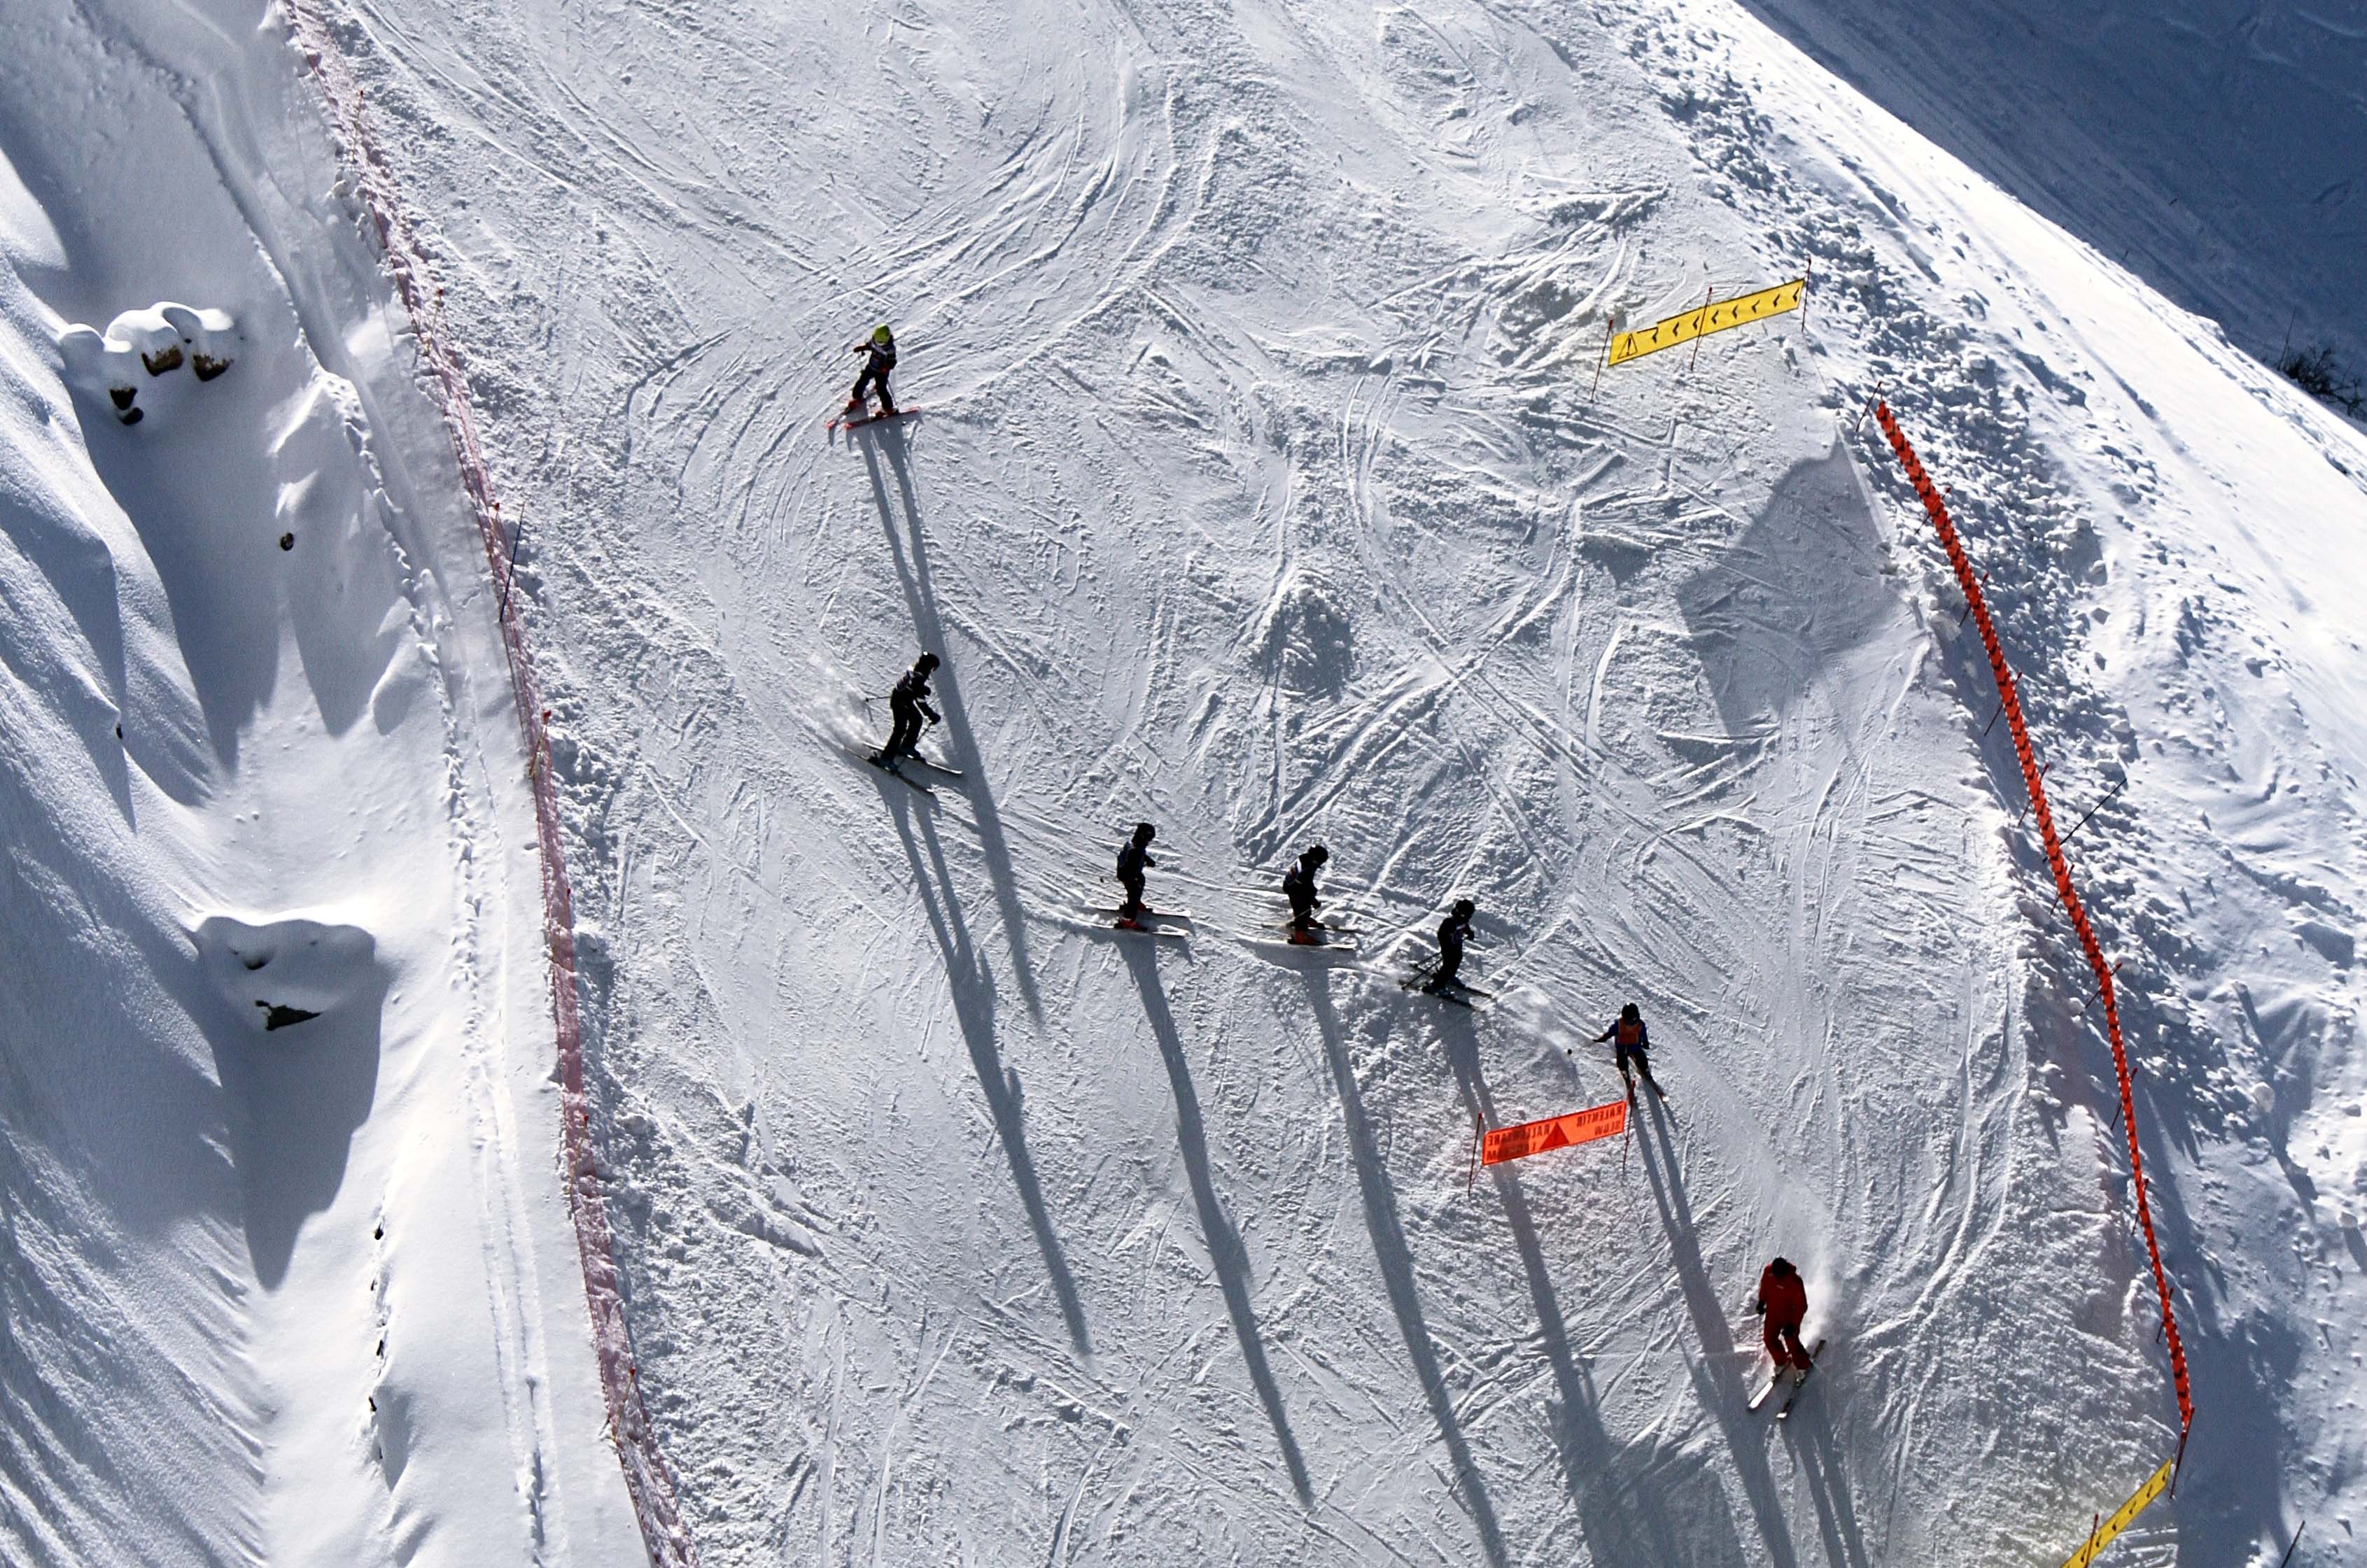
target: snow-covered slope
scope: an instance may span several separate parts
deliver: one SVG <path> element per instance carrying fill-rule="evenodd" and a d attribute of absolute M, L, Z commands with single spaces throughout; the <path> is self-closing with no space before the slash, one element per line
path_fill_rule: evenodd
<path fill-rule="evenodd" d="M 337 168 L 287 40 L 250 6 L 220 15 L 11 8 L 0 20 L 0 685 L 6 893 L 0 920 L 0 1559 L 21 1564 L 632 1562 L 637 1537 L 602 1426 L 579 1268 L 561 1204 L 537 872 L 515 721 L 445 435 L 392 334 L 372 247 L 331 194 Z M 229 312 L 227 372 L 130 367 L 141 422 L 129 425 L 57 341 L 166 299 Z"/>
<path fill-rule="evenodd" d="M 2315 896 L 2327 932 L 2272 954 L 2312 1023 L 2268 1046 L 2336 1069 L 2352 868 L 2337 771 L 2271 807 L 2340 824 L 2316 875 L 2259 844 L 2248 893 L 2205 903 L 2209 832 L 2137 828 L 2238 761 L 2170 704 L 2225 689 L 2208 648 L 2270 632 L 2212 587 L 2210 548 L 2260 507 L 2303 559 L 2358 491 L 2326 457 L 2348 441 L 2203 330 L 1851 96 L 1730 7 L 851 7 L 803 17 L 417 6 L 353 40 L 443 251 L 511 483 L 536 498 L 538 604 L 572 667 L 572 791 L 600 880 L 598 1014 L 645 1370 L 709 1556 L 1189 1558 L 2048 1560 L 2169 1450 L 2167 1392 L 2114 1177 L 2103 1066 L 1983 726 L 1989 707 L 1933 561 L 1857 411 L 1884 378 L 1975 524 L 2073 804 L 2159 759 L 2078 841 L 2084 870 L 2141 974 L 2147 1097 L 2211 1422 L 2185 1487 L 2138 1535 L 2219 1561 L 2342 1489 L 2348 1347 L 2307 1331 L 2336 1302 L 2248 1239 L 2266 1224 L 2231 936 Z M 1655 1018 L 1674 1100 L 1635 1144 L 1516 1169 L 1465 1195 L 1468 1127 L 1605 1097 L 1606 1063 L 1560 1053 L 1632 997 Z M 1741 1415 L 1750 1279 L 1771 1249 L 1805 1257 L 1832 1350 L 1820 1402 L 1781 1440 Z M 1807 318 L 1587 381 L 1608 308 L 1648 316 L 1814 260 L 1822 287 Z M 915 645 L 946 654 L 945 751 L 969 777 L 929 803 L 844 754 Z M 1199 911 L 1195 940 L 1150 947 L 1082 930 L 1074 900 L 1137 815 L 1161 823 L 1162 883 Z M 1364 969 L 1276 959 L 1255 887 L 1317 835 L 1370 938 Z M 1400 994 L 1392 941 L 1472 892 L 1501 1009 L 1476 1019 Z M 883 317 L 898 324 L 918 421 L 827 440 L 847 341 Z M 2339 744 L 2339 713 L 2264 702 L 2259 773 Z"/>
<path fill-rule="evenodd" d="M 1954 494 L 2116 958 L 2143 1075 L 2139 1106 L 2201 1411 L 2176 1499 L 2113 1549 L 2129 1562 L 2345 1562 L 2356 1551 L 2366 1072 L 2355 1049 L 2361 655 L 2336 586 L 2355 575 L 2367 443 L 2068 233 L 1832 79 L 1731 0 L 1656 5 L 862 4 L 592 9 L 464 0 L 331 10 L 415 209 L 504 493 L 553 694 L 608 1189 L 620 1218 L 629 1319 L 702 1562 L 2056 1562 L 2177 1441 L 2142 1251 L 2131 1235 L 2109 1072 L 2010 755 L 1923 522 L 1861 411 L 1878 384 Z M 462 1386 L 558 1391 L 511 1446 L 584 1477 L 578 1520 L 516 1553 L 629 1554 L 553 1272 L 513 733 L 438 434 L 400 396 L 401 356 L 344 245 L 305 261 L 295 214 L 345 210 L 255 103 L 299 119 L 273 29 L 13 24 L 6 152 L 72 252 L 69 189 L 146 189 L 112 165 L 77 184 L 28 154 L 104 57 L 248 62 L 182 87 L 278 292 L 160 262 L 97 288 L 103 269 L 21 261 L 27 360 L 55 381 L 41 333 L 164 298 L 303 321 L 204 393 L 359 388 L 368 471 L 441 697 L 391 726 L 326 724 L 290 677 L 273 800 L 345 786 L 389 825 L 337 863 L 270 856 L 269 886 L 159 879 L 153 905 L 186 930 L 297 916 L 368 931 L 409 1102 L 374 1095 L 292 1256 L 332 1280 L 357 1245 L 345 1218 L 418 1190 L 380 1178 L 395 1149 L 518 1211 L 516 1250 L 388 1277 L 451 1284 L 420 1376 L 459 1321 L 533 1279 L 524 1378 L 456 1359 L 451 1403 L 413 1404 L 440 1469 L 413 1464 L 394 1499 L 452 1539 L 504 1516 Z M 1473 1181 L 1474 1121 L 1502 1123 L 1612 1098 L 1592 1035 L 1637 1000 L 1652 1022 L 1665 1104 L 1631 1137 Z M 1832 1342 L 1786 1426 L 1745 1410 L 1758 1266 L 1780 1250 Z M 1609 318 L 1647 319 L 1813 267 L 1805 314 L 1622 367 L 1592 383 Z M 853 754 L 925 646 L 946 658 L 930 751 L 961 769 L 933 798 Z M 1161 825 L 1153 898 L 1191 905 L 1189 941 L 1101 929 L 1082 894 L 1128 824 Z M 1275 943 L 1279 867 L 1306 841 L 1330 843 L 1331 910 L 1365 931 L 1336 958 Z M 833 435 L 847 343 L 892 320 L 914 418 Z M 1483 1014 L 1396 983 L 1457 894 L 1478 900 Z M 294 1555 L 289 1471 L 198 1492 L 210 1461 L 145 1495 L 243 1511 L 257 1547 Z M 366 1382 L 342 1335 L 281 1400 L 327 1430 Z M 160 1364 L 205 1341 L 197 1284 L 130 1314 Z M 359 1540 L 356 1467 L 317 1449 L 322 1514 Z M 108 1433 L 8 1427 L 17 1453 L 110 1452 Z M 98 1262 L 68 1255 L 9 1273 L 61 1298 Z M 72 408 L 95 456 L 140 449 L 85 398 Z M 51 818 L 105 797 L 63 777 L 24 787 Z M 196 1243 L 141 1249 L 154 1278 L 201 1280 Z M 105 1151 L 10 1190 L 37 1196 L 110 1172 Z M 89 636 L 56 616 L 19 630 L 27 660 Z M 140 1421 L 203 1426 L 152 1382 Z"/>

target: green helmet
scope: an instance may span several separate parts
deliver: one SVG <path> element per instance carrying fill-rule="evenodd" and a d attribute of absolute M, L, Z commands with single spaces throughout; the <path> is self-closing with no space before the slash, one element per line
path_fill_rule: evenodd
<path fill-rule="evenodd" d="M 889 327 L 884 323 L 876 328 L 871 336 L 871 342 L 876 344 L 884 345 L 889 343 L 892 337 Z"/>

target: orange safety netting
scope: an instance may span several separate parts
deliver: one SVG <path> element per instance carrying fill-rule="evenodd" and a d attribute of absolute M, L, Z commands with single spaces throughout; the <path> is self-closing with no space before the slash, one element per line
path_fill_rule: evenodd
<path fill-rule="evenodd" d="M 1622 1134 L 1626 1128 L 1626 1102 L 1623 1100 L 1546 1119 L 1485 1132 L 1480 1141 L 1480 1165 L 1493 1165 L 1558 1148 L 1567 1147 Z"/>
<path fill-rule="evenodd" d="M 2151 1216 L 2134 1111 L 2132 1082 L 2118 1012 L 2113 977 L 2073 883 L 2063 846 L 2057 834 L 2010 671 L 1976 578 L 1944 502 L 1885 402 L 1875 402 L 1876 419 L 1932 522 L 1979 629 L 1995 678 L 2031 804 L 2059 897 L 2096 979 L 2115 1069 L 2139 1228 L 2143 1232 L 2157 1293 L 2182 1429 L 2191 1427 L 2193 1413 L 2186 1359 L 2172 1304 L 2171 1292 Z"/>

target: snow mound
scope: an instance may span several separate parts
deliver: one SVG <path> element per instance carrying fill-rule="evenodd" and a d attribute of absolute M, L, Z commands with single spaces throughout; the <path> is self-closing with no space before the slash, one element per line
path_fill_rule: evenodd
<path fill-rule="evenodd" d="M 385 972 L 375 961 L 376 942 L 368 931 L 294 917 L 255 926 L 225 915 L 204 919 L 191 934 L 207 976 L 226 1002 L 266 1032 L 306 1021 L 384 987 Z"/>
<path fill-rule="evenodd" d="M 211 381 L 227 371 L 235 358 L 236 323 L 228 310 L 164 302 L 146 308 L 119 313 L 103 332 L 81 323 L 69 324 L 55 335 L 69 385 L 88 397 L 107 399 L 121 423 L 139 423 L 147 412 L 137 405 L 141 371 L 151 378 L 164 377 L 187 365 L 198 382 Z"/>

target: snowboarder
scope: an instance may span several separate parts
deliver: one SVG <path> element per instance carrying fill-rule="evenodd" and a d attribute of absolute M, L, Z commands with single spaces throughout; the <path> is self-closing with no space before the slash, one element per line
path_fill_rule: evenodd
<path fill-rule="evenodd" d="M 1625 1004 L 1617 1021 L 1594 1039 L 1596 1043 L 1614 1040 L 1615 1063 L 1626 1088 L 1626 1098 L 1632 1105 L 1635 1100 L 1636 1081 L 1637 1077 L 1657 1094 L 1665 1100 L 1666 1092 L 1654 1078 L 1648 1062 L 1648 1032 L 1637 1003 Z M 1635 1071 L 1631 1076 L 1631 1061 Z"/>
<path fill-rule="evenodd" d="M 1474 901 L 1467 897 L 1455 901 L 1447 919 L 1441 923 L 1438 931 L 1440 956 L 1436 970 L 1422 988 L 1427 992 L 1439 992 L 1450 986 L 1459 985 L 1458 974 L 1476 908 Z"/>
<path fill-rule="evenodd" d="M 863 407 L 866 389 L 876 388 L 881 417 L 893 418 L 898 412 L 889 389 L 889 378 L 897 362 L 897 354 L 889 327 L 884 323 L 877 327 L 866 343 L 855 345 L 853 352 L 866 356 L 865 363 L 852 391 L 846 412 L 851 416 Z"/>
<path fill-rule="evenodd" d="M 1147 852 L 1155 836 L 1155 829 L 1150 822 L 1139 822 L 1135 828 L 1127 843 L 1121 847 L 1116 858 L 1116 877 L 1126 891 L 1126 897 L 1117 912 L 1117 925 L 1122 929 L 1142 930 L 1141 918 L 1148 910 L 1144 902 L 1145 871 L 1158 863 Z"/>
<path fill-rule="evenodd" d="M 940 716 L 930 703 L 929 678 L 941 662 L 933 652 L 923 651 L 889 695 L 892 722 L 890 738 L 872 760 L 876 765 L 893 771 L 903 757 L 917 755 L 917 741 L 924 722 L 940 723 Z"/>
<path fill-rule="evenodd" d="M 1328 848 L 1319 842 L 1305 850 L 1284 879 L 1283 889 L 1291 908 L 1290 942 L 1306 945 L 1317 942 L 1314 932 L 1314 911 L 1321 903 L 1317 888 L 1317 874 L 1329 859 Z"/>
<path fill-rule="evenodd" d="M 1795 1383 L 1804 1382 L 1814 1368 L 1810 1354 L 1802 1340 L 1800 1332 L 1806 1310 L 1805 1284 L 1789 1260 L 1778 1256 L 1762 1271 L 1753 1309 L 1763 1313 L 1763 1340 L 1778 1380 L 1787 1368 L 1795 1371 Z"/>

